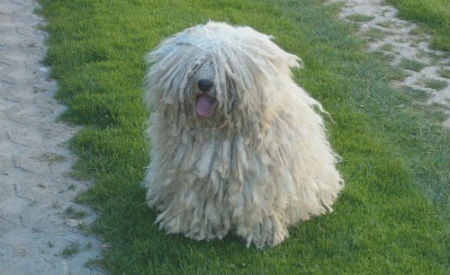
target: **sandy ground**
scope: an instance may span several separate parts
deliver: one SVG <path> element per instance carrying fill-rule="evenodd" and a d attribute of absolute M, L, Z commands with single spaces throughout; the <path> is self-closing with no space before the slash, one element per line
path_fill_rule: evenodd
<path fill-rule="evenodd" d="M 56 122 L 57 118 L 65 109 L 53 99 L 57 88 L 57 83 L 48 79 L 49 68 L 40 65 L 46 53 L 44 43 L 46 34 L 38 29 L 43 20 L 32 13 L 37 4 L 32 0 L 0 0 L 0 275 L 45 274 L 49 275 L 72 274 L 102 274 L 101 270 L 87 268 L 89 261 L 101 257 L 101 242 L 94 237 L 83 234 L 83 225 L 89 224 L 96 216 L 89 208 L 74 203 L 74 199 L 79 192 L 88 188 L 88 183 L 75 180 L 68 175 L 75 160 L 67 148 L 67 143 L 79 129 Z M 415 28 L 414 24 L 396 18 L 397 10 L 384 4 L 382 0 L 347 0 L 340 16 L 345 20 L 351 20 L 351 15 L 365 15 L 371 19 L 360 23 L 359 35 L 365 37 L 377 30 L 383 34 L 369 43 L 368 51 L 378 51 L 391 57 L 391 65 L 401 67 L 403 59 L 416 60 L 423 64 L 423 68 L 417 71 L 405 69 L 407 76 L 398 86 L 406 86 L 426 92 L 429 96 L 429 101 L 422 103 L 431 108 L 436 108 L 450 115 L 450 80 L 441 76 L 438 71 L 450 69 L 449 55 L 430 49 L 428 45 L 430 39 L 427 35 L 410 34 Z M 426 84 L 429 79 L 438 80 L 448 85 L 440 89 L 433 89 Z M 445 122 L 446 127 L 450 127 L 450 119 Z"/>
<path fill-rule="evenodd" d="M 80 229 L 94 219 L 94 214 L 90 209 L 73 203 L 76 194 L 88 187 L 87 183 L 74 180 L 68 174 L 75 160 L 67 148 L 67 143 L 78 129 L 54 121 L 65 109 L 53 99 L 58 83 L 48 80 L 49 69 L 41 64 L 46 52 L 44 45 L 45 34 L 37 28 L 43 21 L 33 13 L 36 3 L 31 0 L 0 0 L 0 275 L 52 274 L 56 275 L 67 274 L 99 274 L 101 272 L 84 267 L 89 260 L 100 257 L 101 245 L 100 241 L 93 237 L 84 235 Z"/>
<path fill-rule="evenodd" d="M 442 72 L 446 72 L 450 73 L 450 54 L 443 52 L 431 49 L 429 45 L 431 40 L 430 36 L 420 32 L 417 28 L 416 24 L 397 18 L 398 11 L 393 7 L 387 4 L 382 0 L 331 0 L 330 3 L 345 3 L 339 15 L 344 20 L 359 24 L 360 27 L 358 35 L 369 40 L 367 51 L 372 52 L 378 52 L 389 58 L 391 65 L 402 69 L 406 75 L 404 79 L 391 84 L 400 87 L 406 87 L 428 94 L 428 100 L 424 102 L 417 102 L 417 103 L 444 113 L 450 116 L 450 79 L 443 77 Z M 444 126 L 450 129 L 450 117 L 444 122 Z"/>

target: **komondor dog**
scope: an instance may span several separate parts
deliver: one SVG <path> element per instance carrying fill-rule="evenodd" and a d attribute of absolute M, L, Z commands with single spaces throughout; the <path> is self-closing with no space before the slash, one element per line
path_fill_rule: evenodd
<path fill-rule="evenodd" d="M 288 236 L 287 227 L 308 219 L 312 216 L 332 211 L 331 207 L 343 187 L 343 181 L 336 168 L 337 156 L 333 152 L 327 139 L 322 118 L 316 111 L 323 111 L 319 102 L 312 98 L 293 81 L 290 68 L 299 67 L 301 62 L 298 57 L 284 51 L 271 41 L 271 36 L 260 33 L 249 27 L 234 27 L 224 23 L 211 22 L 190 28 L 167 39 L 148 55 L 149 72 L 146 76 L 146 107 L 153 112 L 150 118 L 150 126 L 147 132 L 152 141 L 151 160 L 143 185 L 148 188 L 147 199 L 149 206 L 157 209 L 159 213 L 156 222 L 169 233 L 181 233 L 196 240 L 221 239 L 230 232 L 246 240 L 248 246 L 253 244 L 258 248 L 277 245 Z"/>

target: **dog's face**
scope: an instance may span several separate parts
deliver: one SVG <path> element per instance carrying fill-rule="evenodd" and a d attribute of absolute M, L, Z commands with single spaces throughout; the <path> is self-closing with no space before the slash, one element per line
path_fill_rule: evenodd
<path fill-rule="evenodd" d="M 245 92 L 236 88 L 236 80 L 231 77 L 224 67 L 227 65 L 220 61 L 220 58 L 216 52 L 205 50 L 199 50 L 193 45 L 182 44 L 184 52 L 197 51 L 194 55 L 185 56 L 180 58 L 190 58 L 190 60 L 181 62 L 182 64 L 186 64 L 186 68 L 178 74 L 177 84 L 170 85 L 170 91 L 165 91 L 170 103 L 167 107 L 172 110 L 176 109 L 179 116 L 183 116 L 191 125 L 194 124 L 198 127 L 209 128 L 222 128 L 230 122 L 235 116 L 239 116 L 239 98 L 245 96 Z M 165 106 L 157 106 L 164 109 Z"/>
<path fill-rule="evenodd" d="M 210 118 L 216 114 L 217 109 L 218 105 L 218 100 L 217 95 L 218 90 L 217 86 L 215 82 L 215 74 L 213 66 L 211 60 L 206 60 L 205 63 L 201 64 L 197 71 L 190 77 L 189 84 L 192 93 L 191 97 L 193 97 L 191 101 L 193 105 L 193 112 L 197 117 L 206 119 Z"/>
<path fill-rule="evenodd" d="M 148 60 L 150 68 L 147 78 L 148 93 L 147 98 L 148 107 L 153 111 L 160 113 L 162 119 L 174 121 L 183 121 L 193 127 L 220 128 L 225 125 L 239 129 L 249 129 L 272 119 L 274 114 L 279 108 L 279 98 L 288 95 L 283 95 L 284 91 L 277 88 L 283 82 L 290 79 L 290 67 L 298 66 L 299 59 L 294 55 L 286 53 L 273 43 L 270 36 L 259 33 L 248 27 L 233 27 L 219 23 L 211 22 L 205 25 L 193 27 L 165 40 L 158 48 L 149 54 Z"/>
<path fill-rule="evenodd" d="M 197 65 L 192 69 L 192 73 L 188 77 L 188 84 L 185 90 L 185 96 L 190 99 L 185 102 L 186 108 L 191 115 L 204 123 L 207 121 L 218 123 L 222 123 L 237 110 L 239 94 L 242 96 L 242 92 L 235 89 L 234 80 L 226 75 L 224 71 L 217 67 L 217 58 L 210 53 L 201 58 L 203 62 Z"/>

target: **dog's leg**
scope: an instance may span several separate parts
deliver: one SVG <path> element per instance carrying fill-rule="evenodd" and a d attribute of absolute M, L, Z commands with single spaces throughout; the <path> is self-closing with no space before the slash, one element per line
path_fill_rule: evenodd
<path fill-rule="evenodd" d="M 250 230 L 246 230 L 248 228 L 238 228 L 237 234 L 245 239 L 247 243 L 247 248 L 253 243 L 258 249 L 262 249 L 266 247 L 272 247 L 280 243 L 287 238 L 289 234 L 287 229 L 285 225 L 276 217 L 272 216 L 265 216 L 261 222 L 257 224 L 250 228 Z"/>

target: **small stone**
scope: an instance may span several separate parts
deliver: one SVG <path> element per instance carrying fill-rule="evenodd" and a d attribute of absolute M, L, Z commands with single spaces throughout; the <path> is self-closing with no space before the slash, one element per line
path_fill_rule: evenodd
<path fill-rule="evenodd" d="M 72 219 L 66 219 L 66 224 L 71 227 L 76 227 L 83 224 L 84 223 L 80 220 Z"/>

